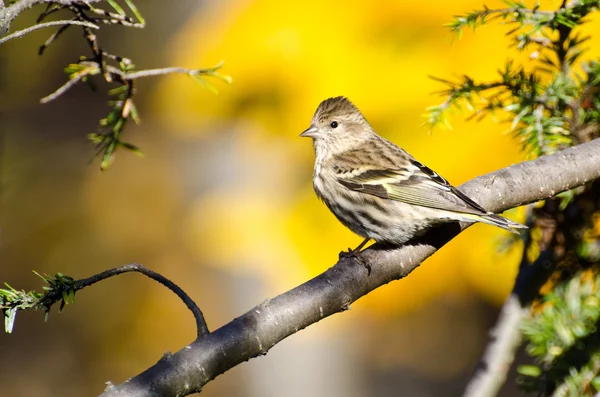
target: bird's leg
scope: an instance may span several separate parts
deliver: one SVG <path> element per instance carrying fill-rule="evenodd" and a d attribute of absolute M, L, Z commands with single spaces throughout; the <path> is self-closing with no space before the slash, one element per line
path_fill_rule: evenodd
<path fill-rule="evenodd" d="M 365 238 L 365 240 L 360 243 L 355 249 L 350 252 L 353 256 L 355 256 L 359 254 L 362 249 L 370 240 L 370 238 Z"/>
<path fill-rule="evenodd" d="M 354 258 L 360 262 L 367 270 L 368 271 L 368 275 L 370 275 L 371 271 L 371 267 L 370 265 L 365 263 L 358 255 L 361 251 L 361 250 L 370 240 L 370 238 L 365 238 L 365 240 L 363 241 L 354 249 L 349 248 L 348 251 L 344 251 L 340 252 L 339 257 L 340 259 L 347 258 Z"/>

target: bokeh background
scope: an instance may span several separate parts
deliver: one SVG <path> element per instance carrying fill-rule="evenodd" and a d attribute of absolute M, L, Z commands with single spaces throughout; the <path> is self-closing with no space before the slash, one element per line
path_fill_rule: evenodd
<path fill-rule="evenodd" d="M 141 68 L 168 66 L 207 67 L 226 61 L 222 72 L 233 77 L 233 85 L 214 82 L 220 93 L 216 96 L 182 75 L 140 81 L 138 103 L 143 124 L 126 128 L 127 139 L 143 148 L 144 159 L 122 150 L 107 172 L 101 172 L 86 136 L 107 111 L 104 85 L 95 93 L 82 85 L 46 106 L 37 102 L 65 81 L 62 67 L 86 51 L 86 45 L 75 28 L 39 57 L 36 50 L 51 32 L 42 30 L 0 47 L 0 279 L 17 288 L 40 289 L 41 281 L 31 272 L 64 273 L 79 278 L 133 261 L 142 263 L 178 283 L 201 307 L 212 330 L 267 299 L 292 288 L 332 266 L 339 252 L 361 241 L 339 224 L 313 194 L 311 183 L 314 156 L 310 140 L 297 137 L 307 126 L 319 101 L 340 94 L 351 98 L 381 135 L 395 141 L 455 184 L 522 160 L 517 142 L 495 121 L 465 122 L 465 115 L 455 114 L 452 130 L 423 128 L 425 108 L 443 101 L 434 92 L 444 88 L 427 76 L 451 78 L 467 73 L 482 79 L 493 78 L 509 55 L 505 26 L 493 25 L 457 39 L 444 25 L 454 16 L 482 6 L 482 0 L 324 1 L 283 2 L 274 0 L 176 1 L 149 0 L 137 3 L 149 26 L 142 30 L 115 27 L 100 34 L 101 43 L 111 52 L 130 57 Z M 516 275 L 520 246 L 506 252 L 499 249 L 507 235 L 499 229 L 476 225 L 459 236 L 407 278 L 383 287 L 352 305 L 352 310 L 311 326 L 274 347 L 268 355 L 240 365 L 207 385 L 204 396 L 352 396 L 460 396 L 487 341 L 487 333 Z M 140 275 L 127 274 L 77 293 L 77 303 L 44 323 L 42 313 L 19 313 L 13 335 L 0 334 L 0 394 L 15 396 L 79 396 L 100 394 L 106 381 L 121 382 L 155 363 L 166 350 L 176 351 L 194 339 L 194 321 L 181 302 L 166 289 Z M 37 8 L 17 19 L 14 29 L 34 23 Z M 510 381 L 502 395 L 519 395 Z M 500 1 L 486 1 L 488 7 L 500 6 Z"/>

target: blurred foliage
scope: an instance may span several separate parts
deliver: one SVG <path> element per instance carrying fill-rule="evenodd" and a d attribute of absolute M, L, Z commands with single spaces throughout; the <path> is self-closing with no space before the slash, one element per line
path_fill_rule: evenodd
<path fill-rule="evenodd" d="M 83 37 L 91 52 L 90 56 L 80 56 L 78 62 L 67 66 L 64 70 L 68 77 L 68 81 L 51 94 L 41 99 L 42 104 L 56 99 L 79 82 L 83 83 L 95 90 L 95 85 L 92 77 L 100 75 L 106 83 L 119 85 L 108 92 L 109 99 L 108 104 L 111 109 L 108 115 L 100 120 L 98 132 L 88 134 L 88 139 L 98 147 L 97 155 L 101 157 L 100 170 L 106 169 L 112 161 L 117 148 L 124 148 L 141 156 L 141 150 L 135 145 L 123 140 L 122 135 L 126 124 L 129 120 L 139 125 L 140 119 L 134 100 L 136 89 L 134 82 L 139 78 L 176 73 L 186 74 L 203 87 L 215 93 L 216 89 L 205 77 L 212 77 L 231 83 L 231 77 L 217 73 L 222 66 L 222 62 L 214 67 L 203 69 L 166 68 L 160 69 L 137 70 L 131 59 L 108 52 L 102 44 L 99 35 L 90 26 L 75 26 L 82 29 Z M 41 23 L 50 16 L 67 13 L 70 21 L 91 23 L 99 29 L 104 25 L 117 25 L 134 28 L 145 28 L 145 20 L 132 0 L 124 0 L 127 10 L 116 0 L 106 0 L 92 3 L 78 0 L 38 2 L 47 6 L 37 19 L 37 24 Z M 40 56 L 73 25 L 64 24 L 58 28 L 39 49 Z M 15 15 L 9 14 L 9 19 L 13 19 L 19 14 L 15 11 Z M 129 17 L 128 12 L 134 15 Z"/>
<path fill-rule="evenodd" d="M 230 83 L 232 78 L 217 72 L 224 65 L 221 63 L 211 68 L 201 69 L 167 68 L 137 71 L 131 60 L 111 53 L 100 46 L 98 36 L 88 27 L 82 26 L 84 38 L 92 53 L 91 57 L 81 56 L 78 62 L 67 66 L 65 72 L 69 78 L 68 82 L 53 93 L 42 99 L 42 104 L 56 99 L 78 82 L 84 83 L 94 88 L 92 77 L 99 75 L 108 83 L 116 83 L 120 86 L 109 91 L 111 112 L 99 121 L 99 131 L 88 135 L 89 140 L 97 146 L 101 159 L 100 169 L 105 170 L 113 159 L 116 148 L 123 147 L 141 156 L 141 151 L 137 146 L 122 140 L 122 134 L 127 121 L 132 121 L 139 125 L 140 118 L 133 99 L 136 91 L 134 83 L 138 78 L 175 73 L 182 73 L 187 75 L 204 88 L 216 93 L 216 89 L 205 77 L 212 77 Z M 47 316 L 56 296 L 62 296 L 61 310 L 66 302 L 74 299 L 73 279 L 59 273 L 54 277 L 40 276 L 48 285 L 45 293 L 19 291 L 7 285 L 8 289 L 0 289 L 0 307 L 5 317 L 5 332 L 12 332 L 17 311 L 26 309 L 43 310 Z M 44 2 L 46 8 L 36 20 L 39 24 L 49 16 L 62 12 L 71 14 L 71 20 L 90 22 L 99 25 L 119 25 L 128 27 L 143 28 L 146 22 L 132 0 L 124 0 L 129 10 L 137 20 L 137 22 L 114 0 L 106 0 L 106 4 L 113 10 L 103 9 L 97 4 L 76 1 L 60 2 Z M 62 25 L 39 49 L 40 55 L 72 25 Z"/>
<path fill-rule="evenodd" d="M 507 34 L 516 50 L 529 52 L 529 63 L 521 65 L 509 60 L 497 79 L 481 83 L 466 74 L 457 81 L 437 79 L 449 87 L 441 93 L 447 97 L 443 104 L 428 108 L 428 122 L 432 127 L 441 123 L 448 125 L 446 114 L 450 109 L 466 109 L 476 118 L 494 116 L 511 123 L 511 130 L 529 157 L 536 157 L 600 137 L 600 63 L 594 59 L 584 60 L 585 43 L 591 38 L 579 29 L 587 20 L 589 14 L 599 11 L 600 1 L 564 1 L 554 10 L 542 10 L 538 2 L 530 9 L 524 2 L 506 1 L 507 8 L 475 11 L 455 18 L 448 26 L 460 35 L 464 28 L 477 28 L 497 19 L 512 27 Z M 534 391 L 540 396 L 595 396 L 600 384 L 600 345 L 597 331 L 600 314 L 600 291 L 598 287 L 600 258 L 600 181 L 595 181 L 537 205 L 531 212 L 529 239 L 525 248 L 521 271 L 526 271 L 530 265 L 554 269 L 540 293 L 539 302 L 533 305 L 531 317 L 521 326 L 528 341 L 527 351 L 538 364 L 522 366 L 520 382 L 525 390 Z"/>
<path fill-rule="evenodd" d="M 578 63 L 585 50 L 583 46 L 591 37 L 575 29 L 584 23 L 589 13 L 596 11 L 599 3 L 595 1 L 572 1 L 564 4 L 556 11 L 541 10 L 539 3 L 530 9 L 523 2 L 507 1 L 508 8 L 491 10 L 487 8 L 455 18 L 448 26 L 459 35 L 465 27 L 476 28 L 499 18 L 507 25 L 516 25 L 507 33 L 513 40 L 513 45 L 520 51 L 528 51 L 534 67 L 527 71 L 524 66 L 508 61 L 503 69 L 499 70 L 499 79 L 483 83 L 476 83 L 472 77 L 466 75 L 456 82 L 438 79 L 449 87 L 441 93 L 448 97 L 442 104 L 428 109 L 428 122 L 432 127 L 440 123 L 448 124 L 445 114 L 451 108 L 460 109 L 465 106 L 476 118 L 507 115 L 504 120 L 511 123 L 511 130 L 523 145 L 523 150 L 533 157 L 551 153 L 571 145 L 587 141 L 597 136 L 597 126 L 600 116 L 597 105 L 600 82 L 600 65 L 594 60 Z"/>
<path fill-rule="evenodd" d="M 543 297 L 540 308 L 532 313 L 522 327 L 525 335 L 530 341 L 527 350 L 530 355 L 537 358 L 539 364 L 519 367 L 521 385 L 528 390 L 536 392 L 543 390 L 547 394 L 566 397 L 595 396 L 600 390 L 600 335 L 598 335 L 598 327 L 600 319 L 600 276 L 597 269 L 578 272 L 566 282 L 559 284 Z"/>

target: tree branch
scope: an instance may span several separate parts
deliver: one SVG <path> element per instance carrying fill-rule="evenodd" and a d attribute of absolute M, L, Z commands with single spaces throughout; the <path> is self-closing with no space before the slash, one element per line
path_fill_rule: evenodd
<path fill-rule="evenodd" d="M 21 13 L 37 4 L 48 4 L 50 0 L 20 0 L 7 7 L 5 7 L 3 2 L 0 2 L 0 35 L 8 31 L 10 27 L 10 23 Z M 66 5 L 83 3 L 83 0 L 53 0 L 52 2 Z M 87 0 L 86 3 L 93 3 L 101 0 Z"/>
<path fill-rule="evenodd" d="M 60 26 L 37 51 L 40 55 L 72 25 L 80 25 L 84 39 L 91 51 L 90 56 L 80 56 L 77 62 L 69 64 L 64 70 L 68 77 L 67 81 L 52 93 L 41 99 L 40 103 L 46 103 L 59 97 L 80 82 L 90 82 L 92 77 L 98 75 L 107 83 L 116 84 L 117 87 L 109 91 L 109 114 L 99 121 L 98 131 L 88 134 L 88 139 L 99 148 L 97 155 L 101 157 L 100 169 L 105 170 L 112 161 L 117 150 L 127 149 L 139 154 L 141 149 L 123 139 L 123 132 L 128 122 L 139 123 L 140 119 L 134 100 L 136 92 L 134 81 L 141 78 L 176 73 L 185 74 L 205 88 L 216 94 L 217 90 L 206 77 L 216 78 L 231 84 L 231 78 L 218 72 L 223 63 L 211 68 L 199 69 L 189 69 L 176 67 L 144 70 L 135 70 L 135 65 L 130 59 L 111 53 L 101 46 L 98 37 L 92 29 L 100 29 L 100 25 L 118 25 L 136 28 L 143 28 L 146 22 L 132 0 L 126 0 L 127 12 L 114 0 L 16 0 L 9 6 L 4 6 L 4 1 L 0 0 L 0 45 L 14 38 L 18 38 L 32 31 L 49 26 Z M 10 24 L 21 12 L 38 4 L 46 4 L 46 9 L 40 13 L 37 19 L 38 24 L 3 37 L 10 29 Z M 64 10 L 72 15 L 72 19 L 42 23 L 45 18 Z"/>
<path fill-rule="evenodd" d="M 194 316 L 196 322 L 197 332 L 197 337 L 200 338 L 208 334 L 210 334 L 202 312 L 192 299 L 178 286 L 170 280 L 160 274 L 153 271 L 140 264 L 133 263 L 117 267 L 119 268 L 110 269 L 85 279 L 77 280 L 72 288 L 76 291 L 92 285 L 105 279 L 128 272 L 138 272 L 156 281 L 169 289 L 181 299 Z"/>
<path fill-rule="evenodd" d="M 348 309 L 351 303 L 378 287 L 407 276 L 423 261 L 464 229 L 465 225 L 449 224 L 442 227 L 433 229 L 421 238 L 400 247 L 386 248 L 376 244 L 360 254 L 360 260 L 372 268 L 371 274 L 354 258 L 342 258 L 332 267 L 317 277 L 281 295 L 266 301 L 205 337 L 198 339 L 175 354 L 165 356 L 156 364 L 142 373 L 120 385 L 109 385 L 103 394 L 104 397 L 125 396 L 179 396 L 199 392 L 206 383 L 235 366 L 254 357 L 266 354 L 271 347 L 296 332 L 331 315 Z M 474 179 L 461 186 L 460 190 L 488 209 L 497 212 L 551 197 L 558 193 L 581 185 L 600 177 L 600 138 L 588 143 L 530 161 L 521 163 Z"/>
<path fill-rule="evenodd" d="M 546 200 L 542 206 L 529 207 L 532 216 L 529 219 L 530 232 L 525 241 L 521 263 L 512 292 L 503 306 L 484 354 L 462 397 L 495 397 L 503 386 L 523 337 L 523 322 L 531 313 L 531 306 L 536 299 L 540 299 L 541 288 L 552 278 L 557 277 L 553 283 L 559 283 L 561 268 L 565 268 L 565 262 L 574 267 L 569 256 L 567 247 L 572 245 L 568 241 L 579 240 L 585 229 L 585 221 L 590 219 L 594 208 L 582 210 L 586 202 L 596 203 L 600 194 L 600 184 L 596 181 L 587 186 L 584 192 L 580 192 L 576 199 L 563 208 L 559 200 Z M 536 344 L 530 338 L 529 342 Z"/>
<path fill-rule="evenodd" d="M 511 293 L 503 305 L 495 326 L 490 332 L 491 339 L 484 352 L 475 374 L 470 380 L 462 397 L 495 397 L 505 383 L 508 372 L 515 358 L 516 353 L 522 342 L 522 335 L 520 325 L 522 320 L 529 311 L 529 307 L 521 307 L 518 297 Z"/>
<path fill-rule="evenodd" d="M 4 315 L 6 332 L 11 333 L 18 310 L 34 309 L 45 311 L 46 317 L 55 303 L 61 302 L 59 312 L 66 303 L 74 302 L 74 296 L 76 292 L 108 278 L 130 272 L 138 272 L 156 281 L 169 289 L 179 297 L 193 314 L 196 321 L 197 333 L 197 338 L 201 338 L 210 333 L 201 311 L 191 298 L 178 286 L 170 280 L 140 264 L 133 263 L 104 271 L 84 279 L 77 280 L 59 273 L 53 276 L 43 275 L 33 271 L 49 285 L 44 287 L 44 293 L 32 291 L 17 290 L 6 284 L 7 289 L 0 289 L 0 310 Z"/>
<path fill-rule="evenodd" d="M 0 38 L 0 45 L 3 44 L 9 40 L 22 37 L 26 34 L 36 30 L 48 27 L 54 26 L 73 25 L 77 25 L 84 26 L 95 29 L 99 29 L 100 27 L 90 22 L 81 21 L 73 20 L 61 20 L 59 21 L 54 21 L 37 24 L 32 26 L 12 33 L 4 37 Z"/>
<path fill-rule="evenodd" d="M 521 322 L 530 312 L 532 303 L 542 286 L 554 270 L 556 260 L 550 248 L 541 253 L 534 263 L 528 264 L 525 251 L 513 290 L 503 305 L 494 328 L 490 331 L 490 340 L 475 372 L 465 390 L 463 397 L 495 397 L 505 383 L 508 372 L 514 361 L 516 353 L 522 342 Z M 523 251 L 527 250 L 526 243 Z"/>

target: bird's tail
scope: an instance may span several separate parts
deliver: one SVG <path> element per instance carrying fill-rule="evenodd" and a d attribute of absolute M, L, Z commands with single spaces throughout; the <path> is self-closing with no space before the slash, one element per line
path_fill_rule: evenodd
<path fill-rule="evenodd" d="M 527 229 L 528 227 L 522 224 L 513 221 L 499 215 L 494 214 L 490 212 L 490 213 L 483 215 L 477 216 L 477 221 L 485 223 L 491 225 L 496 226 L 516 234 L 520 234 L 518 229 Z"/>

